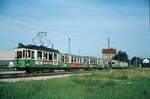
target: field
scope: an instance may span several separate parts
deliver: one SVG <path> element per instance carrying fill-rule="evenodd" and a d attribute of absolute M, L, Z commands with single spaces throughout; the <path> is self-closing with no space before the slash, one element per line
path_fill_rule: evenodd
<path fill-rule="evenodd" d="M 105 70 L 94 72 L 93 72 L 89 75 L 72 76 L 64 78 L 58 78 L 42 81 L 30 81 L 26 82 L 8 83 L 0 83 L 0 99 L 148 99 L 148 97 L 150 97 L 150 70 L 136 69 L 134 70 Z"/>

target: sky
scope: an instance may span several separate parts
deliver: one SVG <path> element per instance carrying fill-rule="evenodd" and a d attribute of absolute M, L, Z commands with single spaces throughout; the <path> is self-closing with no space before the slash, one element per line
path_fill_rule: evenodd
<path fill-rule="evenodd" d="M 59 50 L 63 53 L 68 53 L 68 38 L 71 37 L 71 54 L 92 56 L 101 57 L 101 48 L 107 48 L 107 38 L 110 37 L 110 46 L 119 50 L 126 51 L 130 57 L 136 56 L 143 57 L 150 57 L 150 48 L 149 44 L 150 40 L 149 15 L 149 11 L 148 0 L 0 0 L 0 50 L 13 50 L 18 44 L 20 42 L 24 44 L 33 44 L 32 39 L 36 36 L 38 32 L 46 32 L 50 40 L 54 45 L 54 48 Z"/>

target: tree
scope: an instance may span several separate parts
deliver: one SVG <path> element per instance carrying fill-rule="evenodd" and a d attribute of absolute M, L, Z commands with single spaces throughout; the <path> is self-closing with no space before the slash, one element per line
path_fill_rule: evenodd
<path fill-rule="evenodd" d="M 131 65 L 136 66 L 140 66 L 138 65 L 142 64 L 142 59 L 140 57 L 136 57 L 136 56 L 132 58 L 131 61 Z"/>
<path fill-rule="evenodd" d="M 114 57 L 114 59 L 120 61 L 124 62 L 128 62 L 129 61 L 128 56 L 128 54 L 127 53 L 122 51 L 118 51 L 118 52 Z"/>

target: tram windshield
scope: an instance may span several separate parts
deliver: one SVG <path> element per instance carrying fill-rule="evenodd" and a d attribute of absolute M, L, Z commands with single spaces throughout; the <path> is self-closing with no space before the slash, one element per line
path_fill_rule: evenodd
<path fill-rule="evenodd" d="M 17 53 L 16 58 L 22 58 L 22 51 L 17 51 L 16 55 Z"/>

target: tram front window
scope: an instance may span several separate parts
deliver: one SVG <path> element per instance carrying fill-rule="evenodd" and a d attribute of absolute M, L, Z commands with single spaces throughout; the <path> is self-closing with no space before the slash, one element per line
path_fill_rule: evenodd
<path fill-rule="evenodd" d="M 17 57 L 15 58 L 22 58 L 22 51 L 17 51 Z"/>

